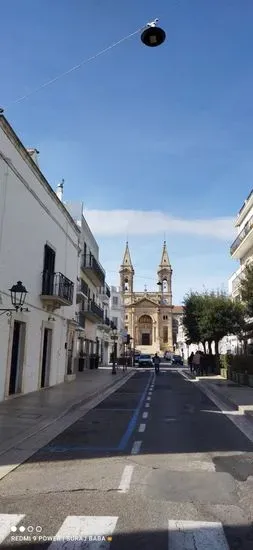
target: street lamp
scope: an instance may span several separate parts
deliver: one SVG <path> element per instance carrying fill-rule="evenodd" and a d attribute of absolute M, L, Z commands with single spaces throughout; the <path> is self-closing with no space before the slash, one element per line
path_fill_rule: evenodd
<path fill-rule="evenodd" d="M 11 300 L 13 307 L 14 308 L 2 308 L 0 309 L 1 315 L 5 313 L 10 314 L 10 312 L 15 311 L 23 311 L 23 306 L 26 298 L 27 292 L 26 288 L 25 287 L 20 280 L 19 282 L 18 280 L 17 284 L 12 286 L 9 290 L 11 293 Z M 26 308 L 26 311 L 28 311 L 28 308 Z"/>
<path fill-rule="evenodd" d="M 116 374 L 116 367 L 115 367 L 117 352 L 117 344 L 118 336 L 116 327 L 115 326 L 112 330 L 112 332 L 111 339 L 112 339 L 114 343 L 113 348 L 113 361 L 112 374 Z"/>
<path fill-rule="evenodd" d="M 160 45 L 165 41 L 166 35 L 165 31 L 162 29 L 156 26 L 159 19 L 155 19 L 155 20 L 147 24 L 147 28 L 142 32 L 141 39 L 143 43 L 147 46 L 151 47 L 155 47 Z"/>

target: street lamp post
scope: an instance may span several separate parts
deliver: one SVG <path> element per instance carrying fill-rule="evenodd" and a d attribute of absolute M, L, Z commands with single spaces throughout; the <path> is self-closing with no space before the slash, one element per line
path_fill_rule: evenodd
<path fill-rule="evenodd" d="M 13 308 L 0 308 L 0 315 L 3 315 L 5 312 L 7 315 L 11 315 L 11 312 L 14 311 L 18 312 L 19 311 L 23 312 L 23 306 L 25 302 L 27 291 L 25 287 L 20 280 L 19 282 L 18 280 L 17 284 L 12 286 L 9 290 L 11 293 L 11 300 Z M 27 307 L 24 311 L 29 311 Z"/>
<path fill-rule="evenodd" d="M 116 368 L 115 363 L 116 365 L 117 347 L 117 342 L 118 338 L 117 329 L 115 328 L 113 328 L 111 338 L 113 341 L 113 359 L 112 374 L 116 374 Z"/>

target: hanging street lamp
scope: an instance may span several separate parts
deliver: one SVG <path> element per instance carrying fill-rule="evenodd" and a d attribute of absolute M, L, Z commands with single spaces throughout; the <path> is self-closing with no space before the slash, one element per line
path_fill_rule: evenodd
<path fill-rule="evenodd" d="M 143 32 L 142 31 L 141 39 L 144 45 L 151 47 L 155 47 L 160 45 L 164 42 L 166 38 L 166 34 L 164 30 L 157 26 L 158 19 L 155 19 L 155 20 L 147 24 L 147 25 Z"/>
<path fill-rule="evenodd" d="M 11 293 L 11 300 L 13 308 L 1 308 L 0 311 L 0 315 L 6 313 L 10 315 L 12 311 L 17 311 L 15 312 L 21 311 L 22 313 L 23 309 L 23 306 L 25 302 L 27 291 L 25 287 L 20 280 L 19 282 L 18 280 L 17 284 L 13 285 L 9 290 Z M 29 311 L 27 307 L 25 311 Z"/>

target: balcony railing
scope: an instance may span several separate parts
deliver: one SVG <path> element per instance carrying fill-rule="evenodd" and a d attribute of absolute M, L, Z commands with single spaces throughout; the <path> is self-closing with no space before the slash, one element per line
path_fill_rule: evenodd
<path fill-rule="evenodd" d="M 233 243 L 230 248 L 230 251 L 231 255 L 232 255 L 242 242 L 248 234 L 252 228 L 253 226 L 253 214 L 246 224 Z"/>
<path fill-rule="evenodd" d="M 109 286 L 106 284 L 100 288 L 99 291 L 100 296 L 107 300 L 109 299 L 111 295 Z"/>
<path fill-rule="evenodd" d="M 84 294 L 86 296 L 88 296 L 88 286 L 86 282 L 81 279 L 78 285 L 77 292 Z"/>
<path fill-rule="evenodd" d="M 92 254 L 87 254 L 82 256 L 82 269 L 86 272 L 88 271 L 91 278 L 97 286 L 102 285 L 104 285 L 105 281 L 105 273 L 102 267 Z M 95 281 L 93 276 L 91 275 L 94 274 L 95 276 Z"/>
<path fill-rule="evenodd" d="M 104 312 L 103 311 L 93 300 L 89 300 L 88 302 L 83 304 L 83 311 L 88 318 L 89 316 L 92 320 L 96 320 L 103 321 L 104 316 Z"/>
<path fill-rule="evenodd" d="M 249 194 L 242 206 L 239 211 L 238 217 L 240 215 L 242 211 L 245 207 L 246 204 L 249 200 L 252 195 L 253 191 L 253 189 L 252 189 Z"/>
<path fill-rule="evenodd" d="M 72 305 L 73 301 L 74 283 L 66 277 L 60 272 L 54 273 L 47 271 L 43 271 L 42 278 L 42 289 L 41 298 L 49 300 L 56 301 L 63 305 Z"/>

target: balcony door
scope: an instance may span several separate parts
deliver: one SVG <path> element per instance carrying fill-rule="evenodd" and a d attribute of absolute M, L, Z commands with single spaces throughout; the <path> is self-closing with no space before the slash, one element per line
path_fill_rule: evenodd
<path fill-rule="evenodd" d="M 55 262 L 55 252 L 50 246 L 46 244 L 44 248 L 44 257 L 43 280 L 43 294 L 49 295 L 53 295 L 54 280 Z"/>

